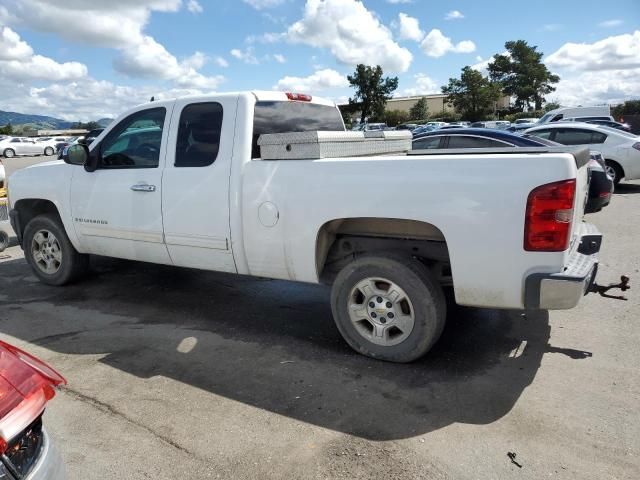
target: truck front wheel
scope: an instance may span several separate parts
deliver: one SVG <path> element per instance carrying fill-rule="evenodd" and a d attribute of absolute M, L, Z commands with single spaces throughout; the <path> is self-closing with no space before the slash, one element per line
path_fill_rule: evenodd
<path fill-rule="evenodd" d="M 363 256 L 347 265 L 338 275 L 333 285 L 331 298 L 333 314 L 338 328 L 346 342 L 357 352 L 378 359 L 401 363 L 414 361 L 428 352 L 441 335 L 446 317 L 446 302 L 442 289 L 424 265 L 410 257 L 390 255 Z"/>
<path fill-rule="evenodd" d="M 34 217 L 26 226 L 23 237 L 23 247 L 26 259 L 36 276 L 44 283 L 56 286 L 64 285 L 78 279 L 88 268 L 88 256 L 79 253 L 75 250 L 58 218 L 53 215 L 45 214 Z"/>

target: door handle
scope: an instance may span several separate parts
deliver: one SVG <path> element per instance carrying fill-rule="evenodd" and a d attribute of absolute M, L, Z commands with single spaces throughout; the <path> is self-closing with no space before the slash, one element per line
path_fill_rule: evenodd
<path fill-rule="evenodd" d="M 155 185 L 143 184 L 138 184 L 131 186 L 131 191 L 147 192 L 155 192 L 156 188 L 156 186 Z"/>

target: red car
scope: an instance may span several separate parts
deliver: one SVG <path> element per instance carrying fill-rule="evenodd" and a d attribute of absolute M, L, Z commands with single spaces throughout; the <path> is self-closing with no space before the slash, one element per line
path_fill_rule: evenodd
<path fill-rule="evenodd" d="M 0 340 L 0 480 L 62 480 L 66 478 L 65 470 L 60 456 L 51 444 L 48 436 L 42 425 L 42 416 L 47 404 L 55 395 L 55 388 L 66 383 L 65 379 L 51 367 L 33 356 Z"/>

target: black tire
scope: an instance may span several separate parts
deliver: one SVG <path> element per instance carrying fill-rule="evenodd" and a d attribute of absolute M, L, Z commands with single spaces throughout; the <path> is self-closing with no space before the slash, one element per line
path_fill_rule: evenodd
<path fill-rule="evenodd" d="M 54 149 L 51 147 L 46 147 L 44 150 L 44 155 L 47 156 L 52 156 L 54 153 Z"/>
<path fill-rule="evenodd" d="M 45 284 L 57 286 L 65 285 L 78 279 L 87 271 L 89 264 L 89 257 L 76 251 L 69 239 L 58 217 L 50 214 L 44 214 L 35 217 L 26 226 L 23 236 L 23 246 L 25 257 L 35 275 Z M 47 273 L 39 266 L 38 261 L 34 257 L 34 238 L 38 233 L 43 231 L 52 233 L 57 241 L 61 259 L 57 270 L 53 273 Z"/>
<path fill-rule="evenodd" d="M 605 162 L 607 167 L 609 167 L 614 173 L 614 186 L 617 186 L 620 182 L 624 176 L 624 172 L 622 168 L 617 162 L 610 160 L 606 160 Z"/>
<path fill-rule="evenodd" d="M 6 158 L 13 158 L 15 155 L 15 151 L 12 149 L 8 148 L 4 150 L 3 155 Z"/>
<path fill-rule="evenodd" d="M 347 343 L 357 352 L 370 357 L 386 361 L 402 363 L 411 362 L 425 355 L 437 341 L 442 333 L 446 319 L 446 302 L 443 290 L 424 265 L 412 258 L 393 254 L 380 254 L 360 257 L 348 265 L 338 274 L 332 288 L 331 300 L 334 319 L 338 329 Z M 403 290 L 410 302 L 414 318 L 413 326 L 408 335 L 400 343 L 393 345 L 382 345 L 374 343 L 366 336 L 366 323 L 375 321 L 368 317 L 361 322 L 352 322 L 349 312 L 349 306 L 357 296 L 356 303 L 365 302 L 365 307 L 373 305 L 361 293 L 356 286 L 361 282 L 372 278 L 384 279 L 394 283 Z M 394 320 L 388 320 L 387 328 L 392 328 Z M 365 328 L 357 327 L 356 323 L 360 325 L 364 324 Z"/>

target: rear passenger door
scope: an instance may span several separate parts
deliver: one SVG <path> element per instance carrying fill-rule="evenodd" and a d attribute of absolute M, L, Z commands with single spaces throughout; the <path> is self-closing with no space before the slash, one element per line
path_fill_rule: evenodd
<path fill-rule="evenodd" d="M 237 97 L 223 97 L 213 100 L 182 99 L 176 102 L 172 116 L 165 171 L 163 176 L 162 205 L 165 241 L 172 260 L 175 265 L 193 268 L 230 272 L 236 272 L 231 246 L 229 215 L 229 181 L 233 149 Z"/>

